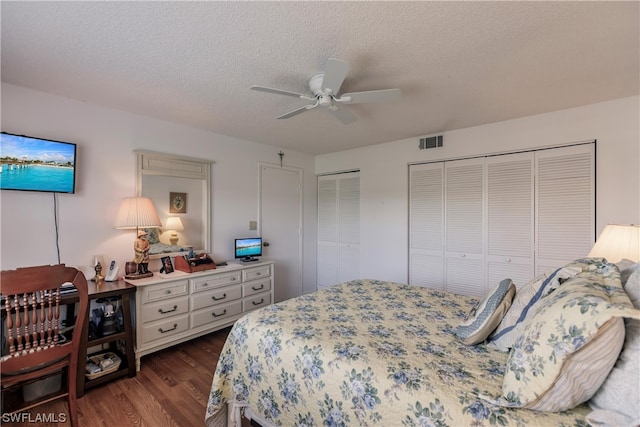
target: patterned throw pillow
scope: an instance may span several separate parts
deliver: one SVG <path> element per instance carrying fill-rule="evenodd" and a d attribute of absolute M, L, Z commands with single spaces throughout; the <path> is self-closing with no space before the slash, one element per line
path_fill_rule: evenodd
<path fill-rule="evenodd" d="M 464 322 L 457 327 L 455 333 L 465 344 L 470 345 L 478 344 L 487 338 L 500 322 L 510 306 L 516 293 L 516 288 L 511 279 L 504 279 L 496 286 L 480 301 L 476 305 L 467 316 Z"/>
<path fill-rule="evenodd" d="M 616 267 L 608 268 L 603 264 L 598 272 L 592 271 L 580 273 L 542 301 L 533 317 L 527 321 L 523 333 L 512 348 L 506 365 L 501 397 L 491 402 L 508 407 L 522 407 L 536 410 L 556 412 L 569 409 L 589 399 L 603 383 L 617 359 L 624 340 L 624 323 L 621 318 L 631 318 L 640 319 L 640 310 L 635 309 L 621 286 L 619 273 Z"/>
<path fill-rule="evenodd" d="M 155 244 L 160 243 L 159 236 L 159 232 L 157 228 L 147 228 L 143 230 L 147 233 L 147 239 L 150 244 Z"/>
<path fill-rule="evenodd" d="M 527 320 L 531 318 L 537 310 L 545 297 L 553 292 L 563 283 L 582 271 L 593 271 L 604 265 L 611 267 L 603 258 L 592 258 L 590 259 L 580 259 L 572 262 L 556 270 L 550 274 L 543 274 L 536 277 L 517 291 L 514 301 L 506 314 L 494 332 L 489 338 L 490 346 L 502 352 L 508 352 L 523 331 Z"/>

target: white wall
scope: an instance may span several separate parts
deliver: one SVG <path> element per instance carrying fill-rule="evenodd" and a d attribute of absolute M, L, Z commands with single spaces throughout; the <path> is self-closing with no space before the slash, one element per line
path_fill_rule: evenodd
<path fill-rule="evenodd" d="M 62 262 L 77 266 L 88 266 L 92 254 L 102 254 L 109 259 L 114 258 L 121 265 L 133 257 L 133 233 L 112 228 L 120 200 L 135 193 L 135 148 L 207 158 L 214 161 L 212 176 L 212 237 L 214 258 L 228 259 L 232 257 L 231 242 L 239 235 L 251 235 L 247 223 L 258 218 L 258 161 L 278 163 L 277 148 L 47 94 L 2 83 L 2 131 L 78 143 L 78 177 L 76 195 L 58 195 L 59 244 Z M 366 277 L 406 282 L 407 278 L 408 228 L 407 167 L 410 163 L 524 149 L 597 139 L 597 232 L 608 223 L 640 223 L 640 97 L 633 97 L 445 133 L 445 148 L 418 151 L 416 137 L 365 148 L 317 156 L 315 162 L 311 156 L 285 150 L 284 163 L 304 170 L 304 292 L 315 289 L 316 183 L 315 174 L 361 169 L 361 273 Z M 0 269 L 56 263 L 53 194 L 3 191 L 0 195 Z"/>
<path fill-rule="evenodd" d="M 248 228 L 248 222 L 258 218 L 258 162 L 279 163 L 278 152 L 280 148 L 233 138 L 146 117 L 64 98 L 3 83 L 1 96 L 2 131 L 78 143 L 76 195 L 58 194 L 58 209 L 60 262 L 79 267 L 90 265 L 92 254 L 102 254 L 107 259 L 115 259 L 123 270 L 124 262 L 133 259 L 134 232 L 113 229 L 113 222 L 122 197 L 135 196 L 136 166 L 134 148 L 205 158 L 215 162 L 212 168 L 212 252 L 214 259 L 231 259 L 234 237 L 255 235 Z M 49 193 L 2 191 L 0 195 L 0 269 L 7 269 L 26 266 L 57 263 L 54 223 L 54 195 Z M 313 156 L 285 150 L 284 164 L 304 170 L 304 292 L 315 289 L 316 186 Z"/>
<path fill-rule="evenodd" d="M 596 201 L 597 235 L 607 223 L 640 224 L 640 96 L 627 98 L 444 133 L 444 148 L 418 150 L 417 137 L 364 148 L 316 156 L 316 173 L 321 174 L 347 170 L 360 169 L 361 195 L 361 273 L 363 277 L 406 282 L 408 261 L 408 164 L 423 161 L 439 160 L 557 145 L 597 139 L 596 170 Z"/>

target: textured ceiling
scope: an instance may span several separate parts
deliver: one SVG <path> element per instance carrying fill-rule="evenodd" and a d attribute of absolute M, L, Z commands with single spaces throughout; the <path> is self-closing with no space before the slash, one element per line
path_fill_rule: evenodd
<path fill-rule="evenodd" d="M 4 82 L 209 130 L 217 133 L 314 154 L 331 152 L 471 126 L 639 94 L 640 69 L 639 1 L 619 2 L 21 2 L 1 1 L 1 75 Z M 316 109 L 283 121 L 274 118 L 305 104 L 303 100 L 248 90 L 253 84 L 307 93 L 307 79 L 322 69 L 330 56 L 349 62 L 350 68 L 341 93 L 398 87 L 404 94 L 395 102 L 347 106 L 360 120 L 345 126 L 325 111 Z"/>

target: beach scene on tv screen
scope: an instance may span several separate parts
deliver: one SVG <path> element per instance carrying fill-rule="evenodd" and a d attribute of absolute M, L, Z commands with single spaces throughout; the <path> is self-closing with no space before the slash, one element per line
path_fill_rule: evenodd
<path fill-rule="evenodd" d="M 238 257 L 253 256 L 261 254 L 261 241 L 258 239 L 244 239 L 242 240 L 238 240 L 236 246 L 236 256 Z"/>
<path fill-rule="evenodd" d="M 5 189 L 62 192 L 74 192 L 75 144 L 38 139 L 8 134 L 0 134 L 0 159 L 1 163 L 0 178 L 0 188 Z"/>

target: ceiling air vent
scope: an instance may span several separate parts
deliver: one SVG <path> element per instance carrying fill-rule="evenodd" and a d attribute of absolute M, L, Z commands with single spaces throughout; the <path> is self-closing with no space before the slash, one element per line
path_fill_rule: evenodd
<path fill-rule="evenodd" d="M 420 138 L 419 141 L 419 149 L 424 150 L 422 149 L 427 149 L 441 147 L 443 146 L 443 135 L 437 135 L 439 136 L 435 136 Z"/>

